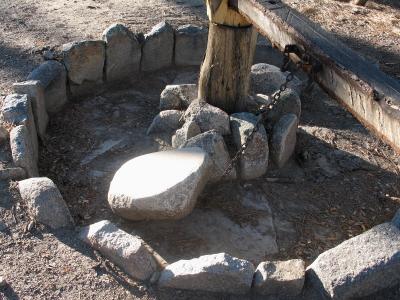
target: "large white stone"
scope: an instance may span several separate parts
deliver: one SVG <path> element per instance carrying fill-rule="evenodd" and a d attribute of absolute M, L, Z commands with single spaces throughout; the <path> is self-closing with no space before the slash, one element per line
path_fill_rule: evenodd
<path fill-rule="evenodd" d="M 116 173 L 110 185 L 108 196 L 108 201 L 113 211 L 122 217 L 133 220 L 152 219 L 177 219 L 182 218 L 189 214 L 193 209 L 195 205 L 199 194 L 207 182 L 209 165 L 207 154 L 199 148 L 186 148 L 177 150 L 167 151 L 152 153 L 134 158 L 123 165 Z"/>
<path fill-rule="evenodd" d="M 244 260 L 233 257 L 225 253 L 218 253 L 220 254 L 206 255 L 194 259 L 178 261 L 167 266 L 162 272 L 158 284 L 161 287 L 184 289 L 237 294 L 246 294 L 250 289 L 255 268 L 249 261 Z"/>
<path fill-rule="evenodd" d="M 114 263 L 120 267 L 129 275 L 136 279 L 143 280 L 149 279 L 153 273 L 157 270 L 157 266 L 155 260 L 152 255 L 139 237 L 131 235 L 122 230 L 107 220 L 103 220 L 82 229 L 79 236 L 82 240 L 100 252 Z"/>

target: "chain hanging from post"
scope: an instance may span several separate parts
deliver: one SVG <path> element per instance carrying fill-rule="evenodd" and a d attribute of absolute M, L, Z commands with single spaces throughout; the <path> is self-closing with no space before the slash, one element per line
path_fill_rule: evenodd
<path fill-rule="evenodd" d="M 259 113 L 257 115 L 257 121 L 255 125 L 243 144 L 241 146 L 239 150 L 235 154 L 224 171 L 222 177 L 226 177 L 230 173 L 244 153 L 256 132 L 258 131 L 260 124 L 263 124 L 266 120 L 267 114 L 279 101 L 283 92 L 288 88 L 288 84 L 294 79 L 294 75 L 291 70 L 286 76 L 285 81 L 281 85 L 278 91 L 268 97 L 272 99 L 271 104 L 267 105 L 261 105 L 259 109 Z M 301 54 L 298 47 L 295 45 L 286 45 L 284 51 L 284 56 L 282 65 L 280 69 L 284 72 L 288 71 L 289 64 L 291 63 L 290 56 L 291 53 L 295 53 L 300 59 L 296 64 L 297 68 L 302 68 L 304 66 L 311 66 L 312 70 L 313 66 L 310 62 L 310 57 L 306 54 Z"/>

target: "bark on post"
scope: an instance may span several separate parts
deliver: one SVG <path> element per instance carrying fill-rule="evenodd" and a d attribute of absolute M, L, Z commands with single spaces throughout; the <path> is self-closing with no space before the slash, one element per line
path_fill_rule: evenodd
<path fill-rule="evenodd" d="M 209 103 L 222 109 L 229 113 L 244 111 L 245 107 L 246 99 L 249 93 L 250 77 L 250 71 L 253 60 L 257 37 L 257 33 L 254 29 L 240 14 L 228 7 L 228 0 L 207 0 L 207 11 L 210 20 L 208 42 L 206 55 L 200 71 L 199 86 L 198 96 Z"/>

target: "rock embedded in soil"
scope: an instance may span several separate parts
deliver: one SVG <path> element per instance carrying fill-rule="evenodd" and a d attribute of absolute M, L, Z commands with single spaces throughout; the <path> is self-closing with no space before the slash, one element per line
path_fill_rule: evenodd
<path fill-rule="evenodd" d="M 386 288 L 394 286 L 400 283 L 400 230 L 396 227 L 389 223 L 384 223 L 376 226 L 360 235 L 356 236 L 321 254 L 317 258 L 307 269 L 307 279 L 314 288 L 322 294 L 329 296 L 333 299 L 351 299 L 366 296 Z"/>
<path fill-rule="evenodd" d="M 183 25 L 178 27 L 175 33 L 175 64 L 178 66 L 196 66 L 201 65 L 203 60 L 207 45 L 208 33 L 207 29 L 203 27 L 198 26 L 189 24 L 190 25 Z"/>
<path fill-rule="evenodd" d="M 107 82 L 124 81 L 131 79 L 140 69 L 141 53 L 141 45 L 135 34 L 122 24 L 113 24 L 103 32 L 103 39 L 106 43 L 106 50 L 105 71 Z"/>
<path fill-rule="evenodd" d="M 198 147 L 204 150 L 208 155 L 210 159 L 211 163 L 210 173 L 209 178 L 210 182 L 216 182 L 222 179 L 224 173 L 230 162 L 230 158 L 228 150 L 223 138 L 217 131 L 212 130 L 198 135 L 190 139 L 185 143 L 184 147 Z M 226 176 L 226 179 L 235 179 L 237 175 L 234 167 Z"/>
<path fill-rule="evenodd" d="M 185 113 L 185 120 L 192 120 L 196 122 L 199 126 L 202 132 L 204 132 L 215 129 L 218 132 L 223 135 L 228 135 L 231 133 L 230 129 L 229 118 L 228 114 L 222 110 L 209 104 L 202 100 L 194 100 L 189 106 Z"/>
<path fill-rule="evenodd" d="M 297 137 L 296 136 L 298 125 L 298 119 L 296 115 L 292 114 L 287 114 L 282 116 L 280 120 L 276 123 L 273 129 L 271 141 L 270 145 L 271 151 L 271 157 L 275 164 L 280 168 L 284 166 L 289 159 L 293 154 L 295 149 Z"/>
<path fill-rule="evenodd" d="M 268 111 L 267 116 L 267 123 L 273 126 L 283 115 L 291 113 L 296 115 L 298 119 L 300 119 L 301 113 L 301 101 L 299 96 L 296 92 L 291 89 L 288 89 L 281 93 L 281 96 L 278 102 L 273 106 L 271 110 Z"/>
<path fill-rule="evenodd" d="M 201 134 L 201 129 L 194 121 L 190 120 L 186 122 L 185 123 L 182 128 L 178 129 L 172 137 L 172 147 L 177 148 L 181 147 L 182 146 L 191 138 L 196 136 L 197 135 Z"/>
<path fill-rule="evenodd" d="M 241 156 L 239 162 L 240 177 L 245 180 L 253 179 L 264 175 L 267 170 L 269 154 L 268 137 L 265 129 L 263 125 L 259 124 L 258 130 L 257 130 L 248 144 L 247 148 Z M 233 141 L 238 151 L 247 140 L 257 123 L 257 117 L 250 113 L 235 113 L 231 115 L 230 120 Z"/>
<path fill-rule="evenodd" d="M 111 182 L 108 197 L 108 201 L 114 213 L 124 218 L 132 220 L 161 219 L 180 219 L 190 214 L 196 204 L 198 195 L 203 189 L 208 179 L 209 173 L 209 160 L 207 155 L 201 148 L 186 148 L 177 150 L 158 152 L 152 153 L 134 158 L 125 163 L 116 173 Z"/>
<path fill-rule="evenodd" d="M 185 109 L 197 98 L 198 88 L 196 84 L 181 84 L 177 85 L 167 85 L 160 95 L 160 110 L 180 109 L 185 108 Z"/>
<path fill-rule="evenodd" d="M 155 133 L 172 133 L 178 129 L 181 128 L 184 123 L 184 112 L 177 110 L 168 110 L 164 111 L 161 111 L 153 120 L 147 131 L 147 135 Z"/>
<path fill-rule="evenodd" d="M 56 113 L 61 110 L 67 101 L 67 73 L 64 65 L 54 60 L 50 60 L 43 63 L 29 74 L 28 80 L 38 80 L 44 89 L 45 104 L 47 112 L 51 114 Z"/>
<path fill-rule="evenodd" d="M 74 227 L 74 222 L 68 208 L 60 192 L 54 182 L 48 178 L 44 177 L 39 177 L 22 180 L 18 182 L 19 191 L 23 200 L 24 200 L 28 207 L 29 212 L 35 221 L 48 226 L 53 229 L 69 227 Z"/>
<path fill-rule="evenodd" d="M 39 175 L 38 170 L 37 161 L 34 156 L 34 148 L 30 133 L 25 125 L 20 125 L 13 128 L 10 133 L 10 145 L 13 161 L 16 166 L 24 169 L 29 177 L 35 177 Z"/>
<path fill-rule="evenodd" d="M 233 294 L 245 294 L 250 290 L 255 269 L 252 263 L 248 261 L 236 258 L 224 253 L 218 253 L 220 254 L 205 255 L 195 259 L 178 261 L 167 266 L 162 272 L 158 283 L 159 287 L 166 288 L 173 288 L 191 290 L 226 293 Z"/>
<path fill-rule="evenodd" d="M 267 261 L 259 264 L 256 270 L 254 280 L 254 288 L 257 293 L 263 295 L 290 296 L 292 297 L 300 295 L 302 291 L 305 279 L 305 264 L 303 260 L 299 259 L 292 259 L 294 260 L 282 261 Z"/>
<path fill-rule="evenodd" d="M 84 81 L 95 82 L 102 82 L 103 78 L 103 71 L 105 60 L 105 42 L 97 40 L 95 41 L 85 41 L 73 42 L 63 45 L 63 60 L 68 72 L 68 77 L 71 82 L 80 85 L 84 83 Z"/>
<path fill-rule="evenodd" d="M 80 232 L 79 237 L 82 240 L 98 251 L 126 272 L 130 276 L 136 279 L 143 280 L 149 279 L 157 269 L 156 261 L 143 242 L 139 237 L 131 235 L 120 229 L 112 223 L 106 220 L 103 220 L 83 228 Z"/>
<path fill-rule="evenodd" d="M 142 71 L 148 72 L 158 70 L 172 65 L 173 56 L 174 48 L 174 30 L 170 24 L 164 21 L 156 25 L 152 29 L 149 33 L 145 35 L 145 40 L 142 51 L 142 58 L 141 67 Z"/>
<path fill-rule="evenodd" d="M 31 100 L 33 114 L 36 127 L 36 130 L 42 141 L 44 141 L 47 127 L 49 119 L 46 108 L 45 99 L 45 93 L 44 89 L 38 80 L 30 80 L 28 81 L 20 82 L 13 84 L 14 92 L 21 94 L 27 94 Z"/>

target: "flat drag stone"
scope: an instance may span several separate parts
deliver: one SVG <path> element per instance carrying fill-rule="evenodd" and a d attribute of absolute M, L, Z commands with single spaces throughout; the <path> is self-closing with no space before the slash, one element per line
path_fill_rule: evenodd
<path fill-rule="evenodd" d="M 175 64 L 178 66 L 197 66 L 202 63 L 205 52 L 207 45 L 208 32 L 206 28 L 193 25 L 189 24 L 190 25 L 183 25 L 178 27 L 175 33 Z"/>
<path fill-rule="evenodd" d="M 116 173 L 110 185 L 108 196 L 108 201 L 114 213 L 124 218 L 132 220 L 157 219 L 180 219 L 191 213 L 196 203 L 198 195 L 202 190 L 207 182 L 209 169 L 209 163 L 207 154 L 199 148 L 186 148 L 177 150 L 158 152 L 152 153 L 134 158 L 123 165 Z"/>
<path fill-rule="evenodd" d="M 173 288 L 191 290 L 237 294 L 245 294 L 249 291 L 251 286 L 255 268 L 249 261 L 244 260 L 233 257 L 225 253 L 218 253 L 220 254 L 207 255 L 197 258 L 189 260 L 181 260 L 167 266 L 162 272 L 158 282 L 159 287 L 166 288 Z"/>
<path fill-rule="evenodd" d="M 160 110 L 180 109 L 185 108 L 185 109 L 197 98 L 198 90 L 197 84 L 181 84 L 177 85 L 167 85 L 160 95 Z"/>
<path fill-rule="evenodd" d="M 400 283 L 400 229 L 389 223 L 385 223 L 376 226 L 360 235 L 356 236 L 321 254 L 317 258 L 307 269 L 306 280 L 310 282 L 321 294 L 329 296 L 333 299 L 351 299 L 366 296 L 386 288 L 394 286 Z"/>
<path fill-rule="evenodd" d="M 305 279 L 305 264 L 303 260 L 299 259 L 292 259 L 294 260 L 282 261 L 269 261 L 260 263 L 256 270 L 254 280 L 254 287 L 256 292 L 263 295 L 292 296 L 298 296 L 302 291 Z"/>
<path fill-rule="evenodd" d="M 80 232 L 79 238 L 95 249 L 99 251 L 114 263 L 123 269 L 127 274 L 136 279 L 143 280 L 149 279 L 156 270 L 157 272 L 157 265 L 152 255 L 145 246 L 139 237 L 131 235 L 120 229 L 112 223 L 106 220 L 104 220 L 83 228 Z"/>

